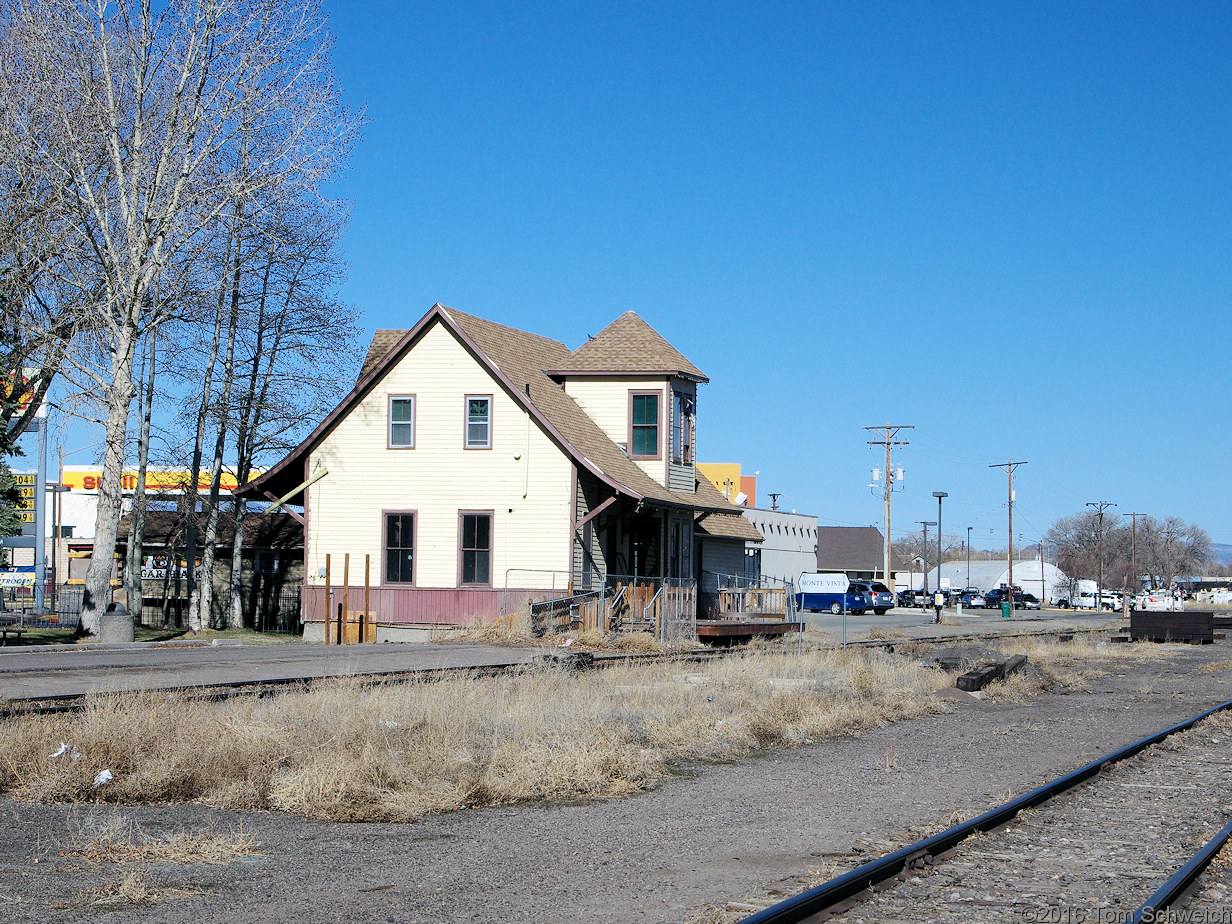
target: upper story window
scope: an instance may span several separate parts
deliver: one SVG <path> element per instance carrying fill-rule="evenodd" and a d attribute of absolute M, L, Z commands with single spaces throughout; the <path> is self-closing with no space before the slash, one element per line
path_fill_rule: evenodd
<path fill-rule="evenodd" d="M 389 400 L 388 427 L 388 448 L 414 448 L 415 428 L 415 396 L 390 396 Z"/>
<path fill-rule="evenodd" d="M 673 392 L 673 421 L 672 462 L 679 464 L 692 464 L 694 460 L 695 414 L 695 397 L 682 392 Z"/>
<path fill-rule="evenodd" d="M 635 459 L 660 459 L 659 438 L 659 426 L 660 418 L 659 405 L 661 393 L 657 392 L 630 392 L 630 433 L 629 442 L 630 456 Z"/>
<path fill-rule="evenodd" d="M 490 449 L 492 445 L 491 440 L 491 432 L 492 396 L 467 396 L 466 401 L 465 449 Z"/>

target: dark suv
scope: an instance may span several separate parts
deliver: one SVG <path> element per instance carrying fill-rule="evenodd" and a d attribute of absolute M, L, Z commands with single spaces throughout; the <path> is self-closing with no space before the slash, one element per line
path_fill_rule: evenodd
<path fill-rule="evenodd" d="M 999 608 L 1007 596 L 1007 591 L 999 588 L 990 591 L 985 594 L 986 605 L 990 608 Z M 1022 590 L 1015 590 L 1013 594 L 1013 609 L 1028 609 Z"/>
<path fill-rule="evenodd" d="M 895 597 L 886 585 L 878 581 L 866 581 L 860 580 L 852 583 L 862 591 L 869 608 L 873 609 L 875 615 L 883 615 L 895 605 Z"/>

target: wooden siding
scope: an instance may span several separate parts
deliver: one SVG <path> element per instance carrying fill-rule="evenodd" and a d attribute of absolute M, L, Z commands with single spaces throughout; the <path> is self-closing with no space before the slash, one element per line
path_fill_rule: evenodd
<path fill-rule="evenodd" d="M 697 389 L 694 383 L 677 378 L 671 381 L 671 394 L 669 411 L 668 448 L 668 489 L 674 492 L 691 494 L 695 493 L 695 475 L 693 461 L 683 464 L 674 463 L 675 449 L 673 444 L 676 422 L 676 403 L 674 399 L 674 393 L 686 394 L 694 398 L 695 422 L 697 418 L 696 408 L 697 396 Z M 692 446 L 693 460 L 697 458 L 696 443 Z"/>
<path fill-rule="evenodd" d="M 489 623 L 499 618 L 506 599 L 510 610 L 515 611 L 525 606 L 528 600 L 538 601 L 561 595 L 559 591 L 526 588 L 496 589 L 454 588 L 411 588 L 387 585 L 383 587 L 372 587 L 369 591 L 370 618 L 374 624 L 416 624 L 467 625 L 475 623 Z M 325 617 L 326 590 L 323 584 L 303 588 L 303 622 L 322 622 Z M 347 590 L 346 610 L 351 613 L 362 612 L 364 605 L 364 587 L 352 585 Z M 343 603 L 343 586 L 334 586 L 332 621 L 337 619 L 337 607 Z"/>
<path fill-rule="evenodd" d="M 571 462 L 444 327 L 437 323 L 313 451 L 308 467 L 309 477 L 323 466 L 329 474 L 308 489 L 308 544 L 305 551 L 307 584 L 322 585 L 326 554 L 330 554 L 333 580 L 341 582 L 344 553 L 350 553 L 352 583 L 363 574 L 364 554 L 372 556 L 372 585 L 383 583 L 383 510 L 416 509 L 415 583 L 422 588 L 453 588 L 457 580 L 459 510 L 493 509 L 492 587 L 503 588 L 508 568 L 563 571 L 570 566 Z M 462 448 L 466 394 L 492 394 L 492 450 L 477 452 Z M 416 394 L 415 449 L 387 450 L 388 395 Z M 443 609 L 454 613 L 467 609 L 461 600 L 479 600 L 486 591 L 470 589 Z M 539 583 L 537 578 L 514 574 L 509 579 L 517 586 Z"/>
<path fill-rule="evenodd" d="M 702 540 L 703 569 L 713 574 L 724 574 L 743 575 L 745 568 L 745 544 L 743 540 L 707 538 Z"/>
<path fill-rule="evenodd" d="M 660 458 L 651 460 L 635 460 L 635 464 L 657 483 L 666 486 L 667 468 L 664 460 L 670 450 L 670 418 L 669 391 L 663 378 L 631 377 L 581 376 L 565 379 L 565 390 L 614 442 L 628 450 L 630 418 L 629 395 L 630 390 L 642 392 L 659 391 L 659 438 Z"/>
<path fill-rule="evenodd" d="M 606 525 L 614 508 L 610 507 L 589 521 L 575 537 L 573 544 L 573 572 L 575 576 L 588 572 L 607 573 L 608 569 L 604 556 L 600 534 L 600 526 Z M 588 472 L 583 471 L 578 474 L 576 508 L 576 522 L 580 520 L 607 498 L 611 496 L 610 491 Z M 585 555 L 584 541 L 589 537 L 589 556 Z"/>

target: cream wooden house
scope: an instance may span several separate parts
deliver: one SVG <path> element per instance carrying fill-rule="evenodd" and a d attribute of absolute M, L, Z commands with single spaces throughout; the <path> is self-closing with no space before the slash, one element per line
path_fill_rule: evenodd
<path fill-rule="evenodd" d="M 689 582 L 706 572 L 741 571 L 745 543 L 761 536 L 695 469 L 698 389 L 708 378 L 632 311 L 577 348 L 435 305 L 408 331 L 377 330 L 355 388 L 292 453 L 241 491 L 252 498 L 284 498 L 302 508 L 305 552 L 303 612 L 306 638 L 321 638 L 326 606 L 326 561 L 337 603 L 344 561 L 349 554 L 350 608 L 359 609 L 366 561 L 372 611 L 384 637 L 405 637 L 397 630 L 496 618 L 511 598 L 522 602 L 619 575 Z"/>

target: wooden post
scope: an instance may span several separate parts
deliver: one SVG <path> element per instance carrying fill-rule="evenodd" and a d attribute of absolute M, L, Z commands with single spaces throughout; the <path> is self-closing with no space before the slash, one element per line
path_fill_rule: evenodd
<path fill-rule="evenodd" d="M 344 626 L 349 610 L 349 553 L 345 553 L 344 558 L 344 581 L 342 605 L 342 614 L 339 621 L 338 636 L 339 645 L 344 644 Z"/>
<path fill-rule="evenodd" d="M 360 627 L 360 643 L 366 641 L 366 626 L 370 612 L 370 554 L 365 554 L 364 604 L 364 610 L 361 616 Z"/>
<path fill-rule="evenodd" d="M 330 641 L 330 627 L 332 619 L 331 606 L 331 561 L 330 554 L 327 553 L 325 557 L 325 592 L 323 606 L 323 611 L 324 619 L 323 623 L 324 631 L 324 642 L 327 646 Z"/>

